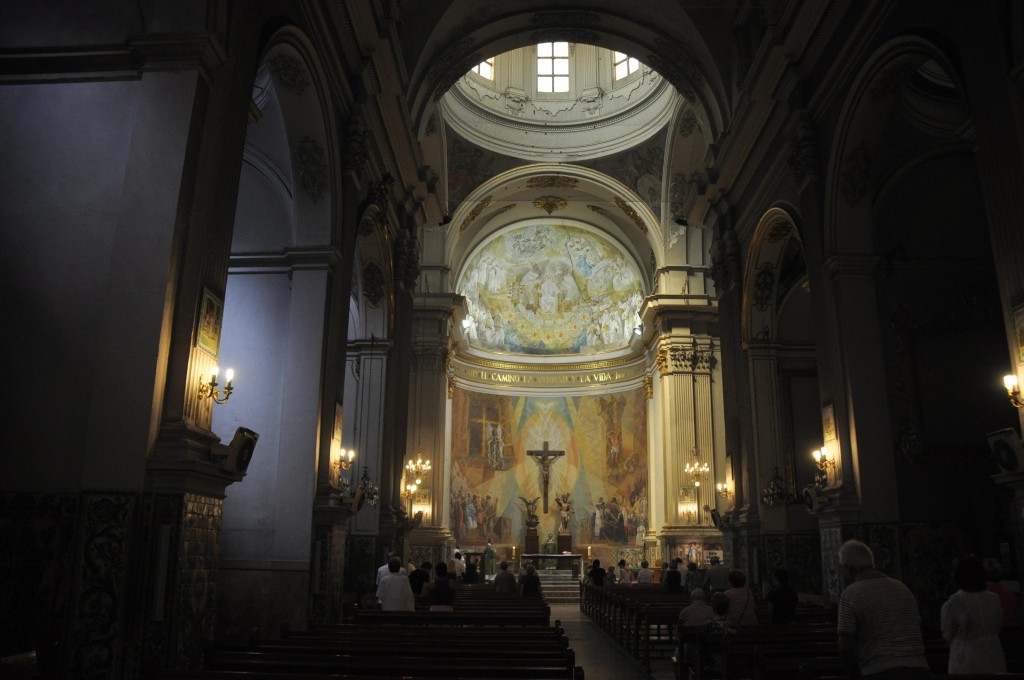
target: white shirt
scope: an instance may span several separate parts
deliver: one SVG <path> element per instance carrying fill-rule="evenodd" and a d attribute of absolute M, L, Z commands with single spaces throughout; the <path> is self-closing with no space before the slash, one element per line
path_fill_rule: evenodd
<path fill-rule="evenodd" d="M 387 563 L 378 568 L 376 580 L 378 587 L 382 580 L 385 576 L 389 575 L 390 571 Z M 407 575 L 406 569 L 402 566 L 398 572 L 403 575 Z"/>
<path fill-rule="evenodd" d="M 389 572 L 381 581 L 377 589 L 377 598 L 381 604 L 381 609 L 387 611 L 415 611 L 415 599 L 407 575 Z"/>

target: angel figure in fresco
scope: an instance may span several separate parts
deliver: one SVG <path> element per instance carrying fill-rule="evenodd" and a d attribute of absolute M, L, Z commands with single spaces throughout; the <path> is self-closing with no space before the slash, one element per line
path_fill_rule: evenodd
<path fill-rule="evenodd" d="M 537 505 L 540 498 L 539 496 L 531 501 L 521 497 L 520 498 L 526 504 L 527 516 L 526 525 L 530 528 L 534 528 L 539 525 L 540 521 L 536 513 L 537 509 Z"/>

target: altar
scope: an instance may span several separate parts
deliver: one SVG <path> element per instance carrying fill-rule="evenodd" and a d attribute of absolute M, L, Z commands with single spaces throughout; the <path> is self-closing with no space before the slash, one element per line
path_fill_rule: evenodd
<path fill-rule="evenodd" d="M 546 562 L 552 560 L 556 561 L 556 568 L 560 570 L 571 569 L 573 577 L 578 579 L 581 573 L 583 556 L 581 554 L 565 553 L 523 553 L 520 558 L 522 563 L 527 560 L 531 560 L 539 572 L 543 569 L 542 565 Z"/>

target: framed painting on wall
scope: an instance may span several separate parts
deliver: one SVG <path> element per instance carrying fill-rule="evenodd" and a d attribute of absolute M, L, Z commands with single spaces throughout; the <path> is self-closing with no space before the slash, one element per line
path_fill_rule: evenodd
<path fill-rule="evenodd" d="M 1013 315 L 1017 352 L 1017 361 L 1018 365 L 1024 365 L 1024 305 L 1018 307 L 1014 310 Z"/>
<path fill-rule="evenodd" d="M 223 316 L 223 302 L 209 290 L 204 288 L 199 320 L 199 325 L 195 344 L 216 360 L 218 356 Z"/>

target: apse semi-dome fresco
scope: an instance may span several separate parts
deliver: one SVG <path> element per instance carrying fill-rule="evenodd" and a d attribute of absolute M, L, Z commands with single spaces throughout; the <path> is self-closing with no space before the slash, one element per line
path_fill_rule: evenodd
<path fill-rule="evenodd" d="M 562 224 L 533 224 L 506 229 L 485 243 L 471 257 L 463 269 L 457 288 L 467 301 L 469 314 L 464 328 L 470 347 L 493 352 L 544 355 L 585 354 L 618 350 L 626 347 L 640 321 L 637 313 L 643 300 L 641 274 L 633 259 L 616 244 L 593 231 Z"/>

